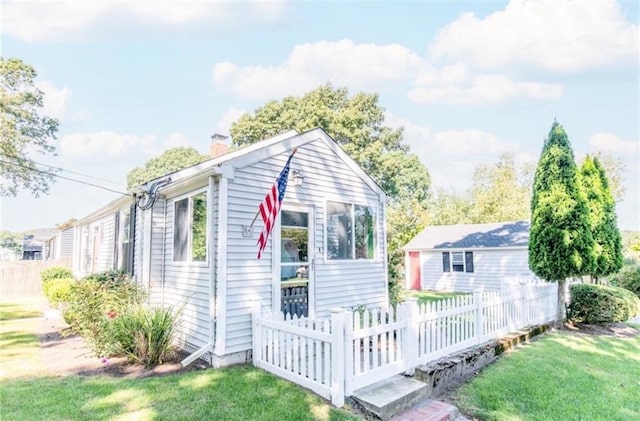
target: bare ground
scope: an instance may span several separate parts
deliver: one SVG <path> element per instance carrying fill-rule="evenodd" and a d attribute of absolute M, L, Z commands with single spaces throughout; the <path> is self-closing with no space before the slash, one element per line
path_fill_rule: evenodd
<path fill-rule="evenodd" d="M 72 375 L 85 376 L 103 375 L 122 378 L 142 378 L 205 369 L 206 365 L 198 361 L 184 368 L 179 362 L 187 355 L 183 353 L 176 353 L 169 361 L 150 369 L 146 368 L 142 365 L 128 362 L 126 358 L 121 357 L 115 358 L 102 358 L 93 353 L 83 338 L 77 335 L 66 336 L 64 333 L 69 327 L 64 321 L 59 312 L 47 308 L 38 324 L 38 330 L 37 334 L 41 343 L 41 356 L 42 362 L 48 374 L 56 376 L 68 376 Z"/>

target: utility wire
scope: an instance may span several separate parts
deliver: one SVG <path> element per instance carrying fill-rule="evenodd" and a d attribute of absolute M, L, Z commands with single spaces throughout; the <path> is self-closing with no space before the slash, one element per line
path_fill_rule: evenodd
<path fill-rule="evenodd" d="M 122 185 L 122 183 L 111 180 L 101 178 L 77 172 L 59 167 L 51 166 L 53 165 L 46 164 L 31 160 L 35 164 L 54 169 L 89 178 L 118 185 Z M 19 159 L 19 157 L 6 154 L 0 152 L 0 156 L 3 156 L 8 158 L 12 158 Z"/>
<path fill-rule="evenodd" d="M 126 196 L 129 196 L 129 193 L 126 193 L 95 184 L 81 180 L 63 176 L 55 173 L 49 172 L 35 168 L 32 168 L 25 165 L 4 160 L 0 159 L 0 163 L 3 163 L 23 168 L 32 171 L 71 181 L 91 186 Z"/>

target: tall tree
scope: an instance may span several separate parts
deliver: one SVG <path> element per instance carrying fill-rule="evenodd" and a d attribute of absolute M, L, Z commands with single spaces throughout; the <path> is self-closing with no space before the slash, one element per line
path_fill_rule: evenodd
<path fill-rule="evenodd" d="M 624 181 L 626 177 L 626 170 L 627 172 L 626 164 L 622 160 L 611 155 L 598 152 L 593 156 L 599 160 L 599 162 L 606 174 L 608 182 L 608 186 L 612 196 L 616 202 L 622 201 L 626 192 Z"/>
<path fill-rule="evenodd" d="M 590 227 L 593 236 L 595 260 L 590 272 L 592 279 L 597 282 L 599 278 L 618 272 L 623 266 L 622 238 L 617 225 L 617 218 L 615 212 L 615 203 L 608 184 L 608 180 L 604 170 L 597 157 L 587 156 L 581 168 L 581 177 L 588 204 Z"/>
<path fill-rule="evenodd" d="M 448 191 L 443 189 L 438 189 L 431 199 L 429 209 L 429 223 L 432 225 L 444 225 L 465 224 L 472 223 L 470 216 L 470 211 L 473 205 L 468 193 L 459 193 L 453 190 Z"/>
<path fill-rule="evenodd" d="M 9 231 L 0 231 L 0 248 L 4 248 L 13 251 L 17 253 L 22 253 L 23 233 L 13 233 Z"/>
<path fill-rule="evenodd" d="M 18 59 L 0 57 L 0 196 L 16 196 L 19 190 L 24 189 L 30 190 L 35 197 L 48 192 L 49 184 L 55 180 L 52 175 L 38 171 L 36 165 L 30 155 L 36 152 L 43 154 L 53 153 L 55 149 L 51 142 L 56 139 L 58 124 L 56 119 L 41 115 L 43 104 L 44 93 L 34 85 L 37 74 L 34 68 Z"/>
<path fill-rule="evenodd" d="M 496 164 L 489 165 L 483 164 L 478 166 L 474 172 L 472 186 L 470 190 L 470 197 L 472 205 L 469 210 L 472 223 L 481 223 L 524 220 L 530 220 L 530 194 L 531 185 L 529 181 L 528 170 L 526 166 L 519 167 L 516 163 L 512 154 L 504 153 Z"/>
<path fill-rule="evenodd" d="M 161 156 L 150 159 L 145 163 L 144 167 L 137 167 L 131 170 L 127 176 L 127 187 L 129 188 L 143 184 L 151 180 L 202 162 L 210 158 L 209 156 L 201 154 L 194 148 L 186 147 L 177 147 L 166 150 Z"/>
<path fill-rule="evenodd" d="M 350 97 L 347 88 L 335 88 L 329 83 L 299 97 L 289 96 L 280 101 L 270 101 L 252 114 L 245 114 L 230 127 L 234 146 L 247 145 L 292 129 L 302 132 L 319 127 L 323 128 L 385 191 L 390 199 L 390 209 L 397 209 L 400 203 L 408 209 L 415 209 L 418 214 L 427 209 L 431 180 L 427 170 L 415 154 L 410 153 L 408 145 L 403 143 L 403 130 L 384 127 L 384 109 L 378 105 L 378 94 L 360 92 Z M 404 218 L 389 215 L 388 228 L 389 256 L 397 256 L 407 232 L 413 232 L 415 226 L 404 225 Z M 390 280 L 396 280 L 399 272 L 395 259 L 390 265 Z"/>
<path fill-rule="evenodd" d="M 376 180 L 391 198 L 411 198 L 426 206 L 431 181 L 429 174 L 416 155 L 409 153 L 409 146 L 403 143 L 403 130 L 384 127 L 384 109 L 378 105 L 378 95 L 360 92 L 350 97 L 347 88 L 335 88 L 329 83 L 299 97 L 287 97 L 280 101 L 271 101 L 251 114 L 243 114 L 238 121 L 232 124 L 230 132 L 235 146 L 244 146 L 292 129 L 302 132 L 319 127 L 323 128 L 369 175 Z"/>
<path fill-rule="evenodd" d="M 580 176 L 568 137 L 562 126 L 554 122 L 542 150 L 535 174 L 531 207 L 532 214 L 529 247 L 529 266 L 536 275 L 545 280 L 558 283 L 558 321 L 564 320 L 564 307 L 566 300 L 566 278 L 589 274 L 593 264 L 593 238 L 591 232 L 586 197 L 581 187 Z"/>

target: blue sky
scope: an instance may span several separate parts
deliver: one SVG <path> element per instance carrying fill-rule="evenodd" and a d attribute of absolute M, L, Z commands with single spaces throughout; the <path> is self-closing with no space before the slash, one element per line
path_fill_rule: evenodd
<path fill-rule="evenodd" d="M 34 156 L 34 160 L 98 178 L 69 175 L 123 191 L 127 172 L 173 146 L 189 145 L 205 153 L 213 133 L 227 134 L 232 121 L 270 100 L 301 94 L 329 81 L 351 91 L 379 92 L 379 104 L 386 109 L 386 125 L 405 127 L 405 140 L 431 173 L 434 188 L 462 190 L 468 187 L 477 164 L 496 162 L 504 151 L 513 153 L 518 162 L 536 162 L 554 118 L 564 125 L 579 163 L 586 153 L 602 152 L 623 161 L 626 167 L 625 198 L 617 206 L 620 228 L 639 230 L 640 151 L 639 12 L 637 1 L 557 0 L 525 1 L 254 1 L 238 2 L 204 1 L 175 2 L 167 1 L 2 1 L 2 56 L 20 58 L 38 71 L 37 85 L 45 92 L 45 112 L 60 119 L 56 157 Z M 52 226 L 73 217 L 81 218 L 119 196 L 102 190 L 62 180 L 52 185 L 49 195 L 35 199 L 26 192 L 0 202 L 0 229 L 15 231 Z"/>

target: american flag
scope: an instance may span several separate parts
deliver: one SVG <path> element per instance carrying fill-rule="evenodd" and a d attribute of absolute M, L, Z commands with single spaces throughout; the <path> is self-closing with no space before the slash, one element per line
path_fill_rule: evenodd
<path fill-rule="evenodd" d="M 262 252 L 266 246 L 268 238 L 273 228 L 275 221 L 280 209 L 287 185 L 289 169 L 291 160 L 296 152 L 295 148 L 287 160 L 285 167 L 282 170 L 272 186 L 269 193 L 265 197 L 263 201 L 259 206 L 259 212 L 264 223 L 264 227 L 260 235 L 257 243 L 259 247 L 257 258 L 260 259 Z"/>

